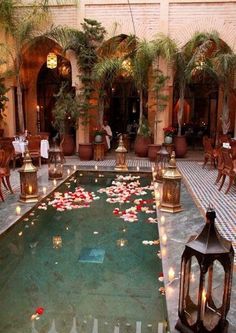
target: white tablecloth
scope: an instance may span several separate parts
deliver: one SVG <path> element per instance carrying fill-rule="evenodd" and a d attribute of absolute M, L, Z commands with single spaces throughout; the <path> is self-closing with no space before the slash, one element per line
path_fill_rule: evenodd
<path fill-rule="evenodd" d="M 21 153 L 22 155 L 23 156 L 27 142 L 19 141 L 13 141 L 12 143 L 14 147 L 16 153 Z"/>
<path fill-rule="evenodd" d="M 40 149 L 40 153 L 41 157 L 48 159 L 48 154 L 49 144 L 48 140 L 41 140 Z M 16 153 L 20 153 L 19 152 L 23 155 L 24 154 L 27 143 L 28 142 L 14 141 L 12 142 Z"/>
<path fill-rule="evenodd" d="M 48 140 L 41 140 L 40 152 L 41 156 L 42 157 L 46 159 L 48 158 L 49 143 Z"/>

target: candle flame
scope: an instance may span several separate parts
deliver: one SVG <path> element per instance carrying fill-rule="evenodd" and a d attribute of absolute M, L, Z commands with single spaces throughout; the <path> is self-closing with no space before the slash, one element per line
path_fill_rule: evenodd
<path fill-rule="evenodd" d="M 168 280 L 171 281 L 175 278 L 175 272 L 173 268 L 171 266 L 168 272 Z"/>
<path fill-rule="evenodd" d="M 29 185 L 28 190 L 29 194 L 32 194 L 32 187 L 33 186 Z"/>
<path fill-rule="evenodd" d="M 164 224 L 165 222 L 165 217 L 163 216 L 161 216 L 160 220 L 161 224 Z"/>
<path fill-rule="evenodd" d="M 162 244 L 165 245 L 166 245 L 167 241 L 167 236 L 168 235 L 164 234 L 162 236 Z"/>
<path fill-rule="evenodd" d="M 21 214 L 21 208 L 22 207 L 18 206 L 16 208 L 16 214 L 19 215 Z"/>

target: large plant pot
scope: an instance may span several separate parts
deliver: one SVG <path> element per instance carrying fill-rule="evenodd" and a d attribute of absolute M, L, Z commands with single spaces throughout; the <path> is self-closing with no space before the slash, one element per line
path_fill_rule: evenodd
<path fill-rule="evenodd" d="M 174 141 L 176 157 L 180 158 L 185 156 L 185 155 L 187 152 L 187 144 L 186 137 L 184 136 L 175 136 Z"/>
<path fill-rule="evenodd" d="M 152 162 L 156 161 L 157 157 L 157 154 L 161 147 L 161 145 L 153 144 L 149 144 L 148 147 L 148 159 L 149 157 L 150 161 L 154 161 Z"/>
<path fill-rule="evenodd" d="M 91 143 L 87 143 L 83 144 L 79 144 L 78 153 L 80 160 L 91 160 L 93 157 L 93 147 Z"/>
<path fill-rule="evenodd" d="M 151 138 L 149 137 L 144 137 L 140 135 L 137 135 L 134 146 L 134 150 L 136 155 L 140 157 L 147 157 L 148 155 L 148 145 L 151 144 Z"/>
<path fill-rule="evenodd" d="M 63 152 L 65 156 L 70 156 L 74 154 L 75 152 L 75 144 L 73 135 L 67 134 L 65 134 L 64 137 L 64 142 L 63 140 L 62 146 Z"/>

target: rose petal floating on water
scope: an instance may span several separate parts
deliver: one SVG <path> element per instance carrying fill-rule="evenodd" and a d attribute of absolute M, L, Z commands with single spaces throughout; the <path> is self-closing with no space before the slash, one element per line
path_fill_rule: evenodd
<path fill-rule="evenodd" d="M 42 315 L 44 312 L 44 308 L 42 307 L 38 307 L 35 312 L 36 313 L 39 315 Z"/>

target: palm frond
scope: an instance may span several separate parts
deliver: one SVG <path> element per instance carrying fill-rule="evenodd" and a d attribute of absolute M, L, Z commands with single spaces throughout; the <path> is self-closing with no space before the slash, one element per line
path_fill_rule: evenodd
<path fill-rule="evenodd" d="M 178 51 L 178 47 L 177 44 L 174 39 L 170 38 L 170 36 L 161 33 L 157 35 L 157 36 L 153 41 L 155 49 L 155 52 L 157 56 L 161 56 L 162 57 L 168 61 L 173 61 Z"/>
<path fill-rule="evenodd" d="M 94 79 L 100 82 L 112 82 L 118 74 L 118 73 L 122 71 L 122 67 L 123 59 L 119 58 L 106 58 L 96 64 L 95 65 L 93 71 Z"/>

